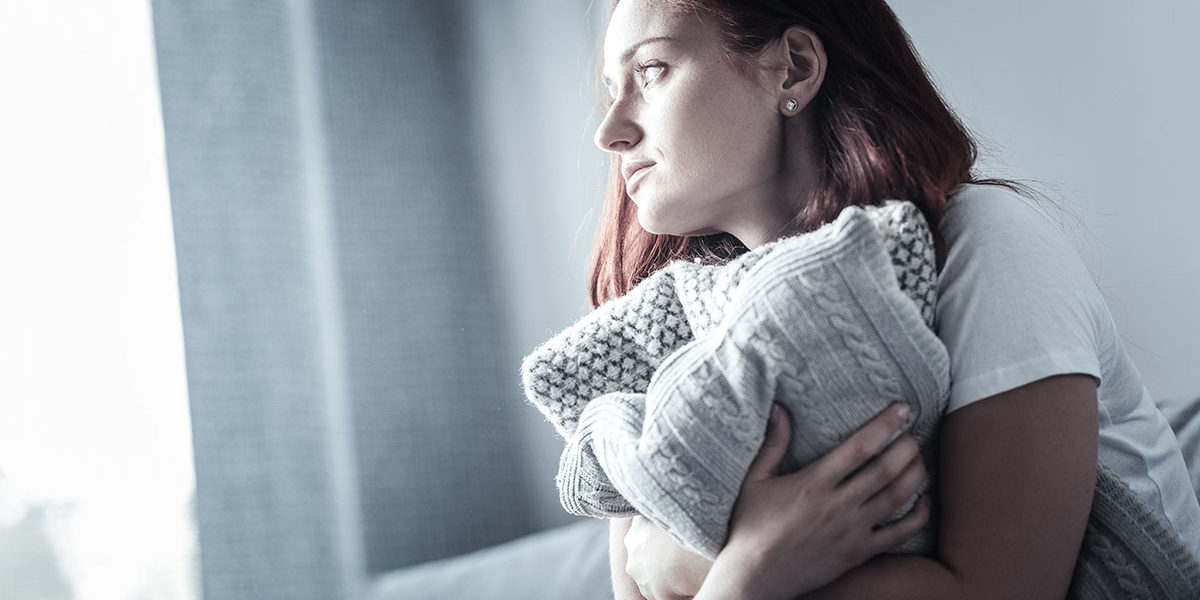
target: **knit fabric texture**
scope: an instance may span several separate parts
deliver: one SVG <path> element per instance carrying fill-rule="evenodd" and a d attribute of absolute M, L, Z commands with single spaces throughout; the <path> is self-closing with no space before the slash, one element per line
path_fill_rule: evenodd
<path fill-rule="evenodd" d="M 624 296 L 605 304 L 533 352 L 522 365 L 526 394 L 567 440 L 557 480 L 563 507 L 575 514 L 608 517 L 642 514 L 692 550 L 712 558 L 724 544 L 730 514 L 746 471 L 762 443 L 772 402 L 782 402 L 792 414 L 792 435 L 784 470 L 794 470 L 829 452 L 893 401 L 907 402 L 912 409 L 907 426 L 921 446 L 929 475 L 921 491 L 936 477 L 936 430 L 949 394 L 949 359 L 932 329 L 936 299 L 933 245 L 929 229 L 914 204 L 894 201 L 879 207 L 852 207 L 818 230 L 770 243 L 720 266 L 678 261 L 651 275 Z M 930 526 L 896 551 L 927 552 L 933 549 L 934 530 Z M 885 522 L 897 520 L 910 510 L 919 492 Z"/>
<path fill-rule="evenodd" d="M 1072 600 L 1200 600 L 1200 562 L 1190 552 L 1178 534 L 1144 503 L 1116 473 L 1101 463 L 1098 468 L 1095 492 L 1080 554 L 1077 561 L 1068 596 Z"/>

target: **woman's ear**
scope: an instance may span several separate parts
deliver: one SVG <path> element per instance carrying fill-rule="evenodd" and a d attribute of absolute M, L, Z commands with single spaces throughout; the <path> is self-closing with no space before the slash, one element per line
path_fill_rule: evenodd
<path fill-rule="evenodd" d="M 811 29 L 798 25 L 793 25 L 787 29 L 778 41 L 772 58 L 777 61 L 777 75 L 774 79 L 780 110 L 789 116 L 797 114 L 805 108 L 818 93 L 823 82 L 827 64 L 827 57 L 821 40 Z"/>

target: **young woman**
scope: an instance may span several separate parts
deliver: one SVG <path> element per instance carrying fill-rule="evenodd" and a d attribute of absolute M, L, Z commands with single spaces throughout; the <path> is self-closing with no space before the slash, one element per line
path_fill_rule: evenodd
<path fill-rule="evenodd" d="M 649 273 L 678 258 L 729 256 L 785 235 L 811 230 L 845 208 L 899 198 L 916 202 L 938 235 L 939 335 L 950 351 L 954 389 L 942 429 L 938 510 L 940 528 L 936 558 L 881 554 L 920 528 L 929 516 L 923 509 L 888 527 L 875 529 L 881 498 L 895 498 L 885 509 L 898 507 L 925 474 L 910 440 L 892 444 L 871 459 L 900 425 L 899 415 L 887 410 L 839 448 L 799 472 L 777 477 L 774 471 L 787 441 L 786 414 L 776 419 L 739 495 L 727 544 L 713 563 L 691 554 L 643 519 L 613 521 L 611 552 L 617 598 L 789 598 L 805 594 L 835 598 L 1061 598 L 1066 594 L 1089 515 L 1098 462 L 1107 465 L 1200 557 L 1200 509 L 1177 444 L 1126 355 L 1105 304 L 1078 256 L 1035 205 L 1002 183 L 974 177 L 975 144 L 931 84 L 895 16 L 882 0 L 616 0 L 604 45 L 603 79 L 612 100 L 594 141 L 613 156 L 612 177 L 591 273 L 594 304 L 622 294 Z"/>

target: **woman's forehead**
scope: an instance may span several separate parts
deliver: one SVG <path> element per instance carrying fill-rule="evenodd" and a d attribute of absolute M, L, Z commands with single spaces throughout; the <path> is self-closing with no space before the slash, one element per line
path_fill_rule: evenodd
<path fill-rule="evenodd" d="M 606 68 L 615 68 L 629 58 L 633 51 L 646 42 L 661 41 L 688 42 L 693 40 L 702 33 L 703 23 L 696 15 L 686 15 L 670 9 L 668 4 L 660 0 L 622 0 L 614 10 L 606 33 L 604 45 L 604 63 Z"/>

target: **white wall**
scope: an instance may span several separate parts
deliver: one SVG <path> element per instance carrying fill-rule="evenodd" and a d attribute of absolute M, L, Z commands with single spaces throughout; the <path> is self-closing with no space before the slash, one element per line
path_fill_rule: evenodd
<path fill-rule="evenodd" d="M 989 174 L 1045 181 L 1042 189 L 1082 222 L 1073 236 L 1105 295 L 1130 352 L 1155 398 L 1200 395 L 1200 234 L 1200 196 L 1194 181 L 1200 159 L 1200 4 L 1192 0 L 1159 0 L 1138 5 L 1110 0 L 1008 0 L 1002 3 L 982 0 L 896 0 L 891 3 L 940 86 L 964 119 L 995 151 L 986 162 Z"/>
<path fill-rule="evenodd" d="M 530 0 L 523 2 L 470 1 L 470 19 L 480 94 L 476 104 L 483 136 L 479 141 L 491 199 L 494 242 L 503 267 L 498 279 L 506 286 L 503 299 L 514 341 L 506 363 L 512 366 L 512 399 L 520 399 L 519 364 L 522 356 L 588 311 L 586 272 L 609 159 L 590 141 L 599 119 L 594 67 L 608 12 L 606 0 Z M 530 404 L 525 425 L 529 443 L 527 463 L 531 485 L 539 502 L 533 509 L 544 527 L 563 523 L 569 518 L 560 507 L 554 480 L 563 443 L 550 425 Z"/>

